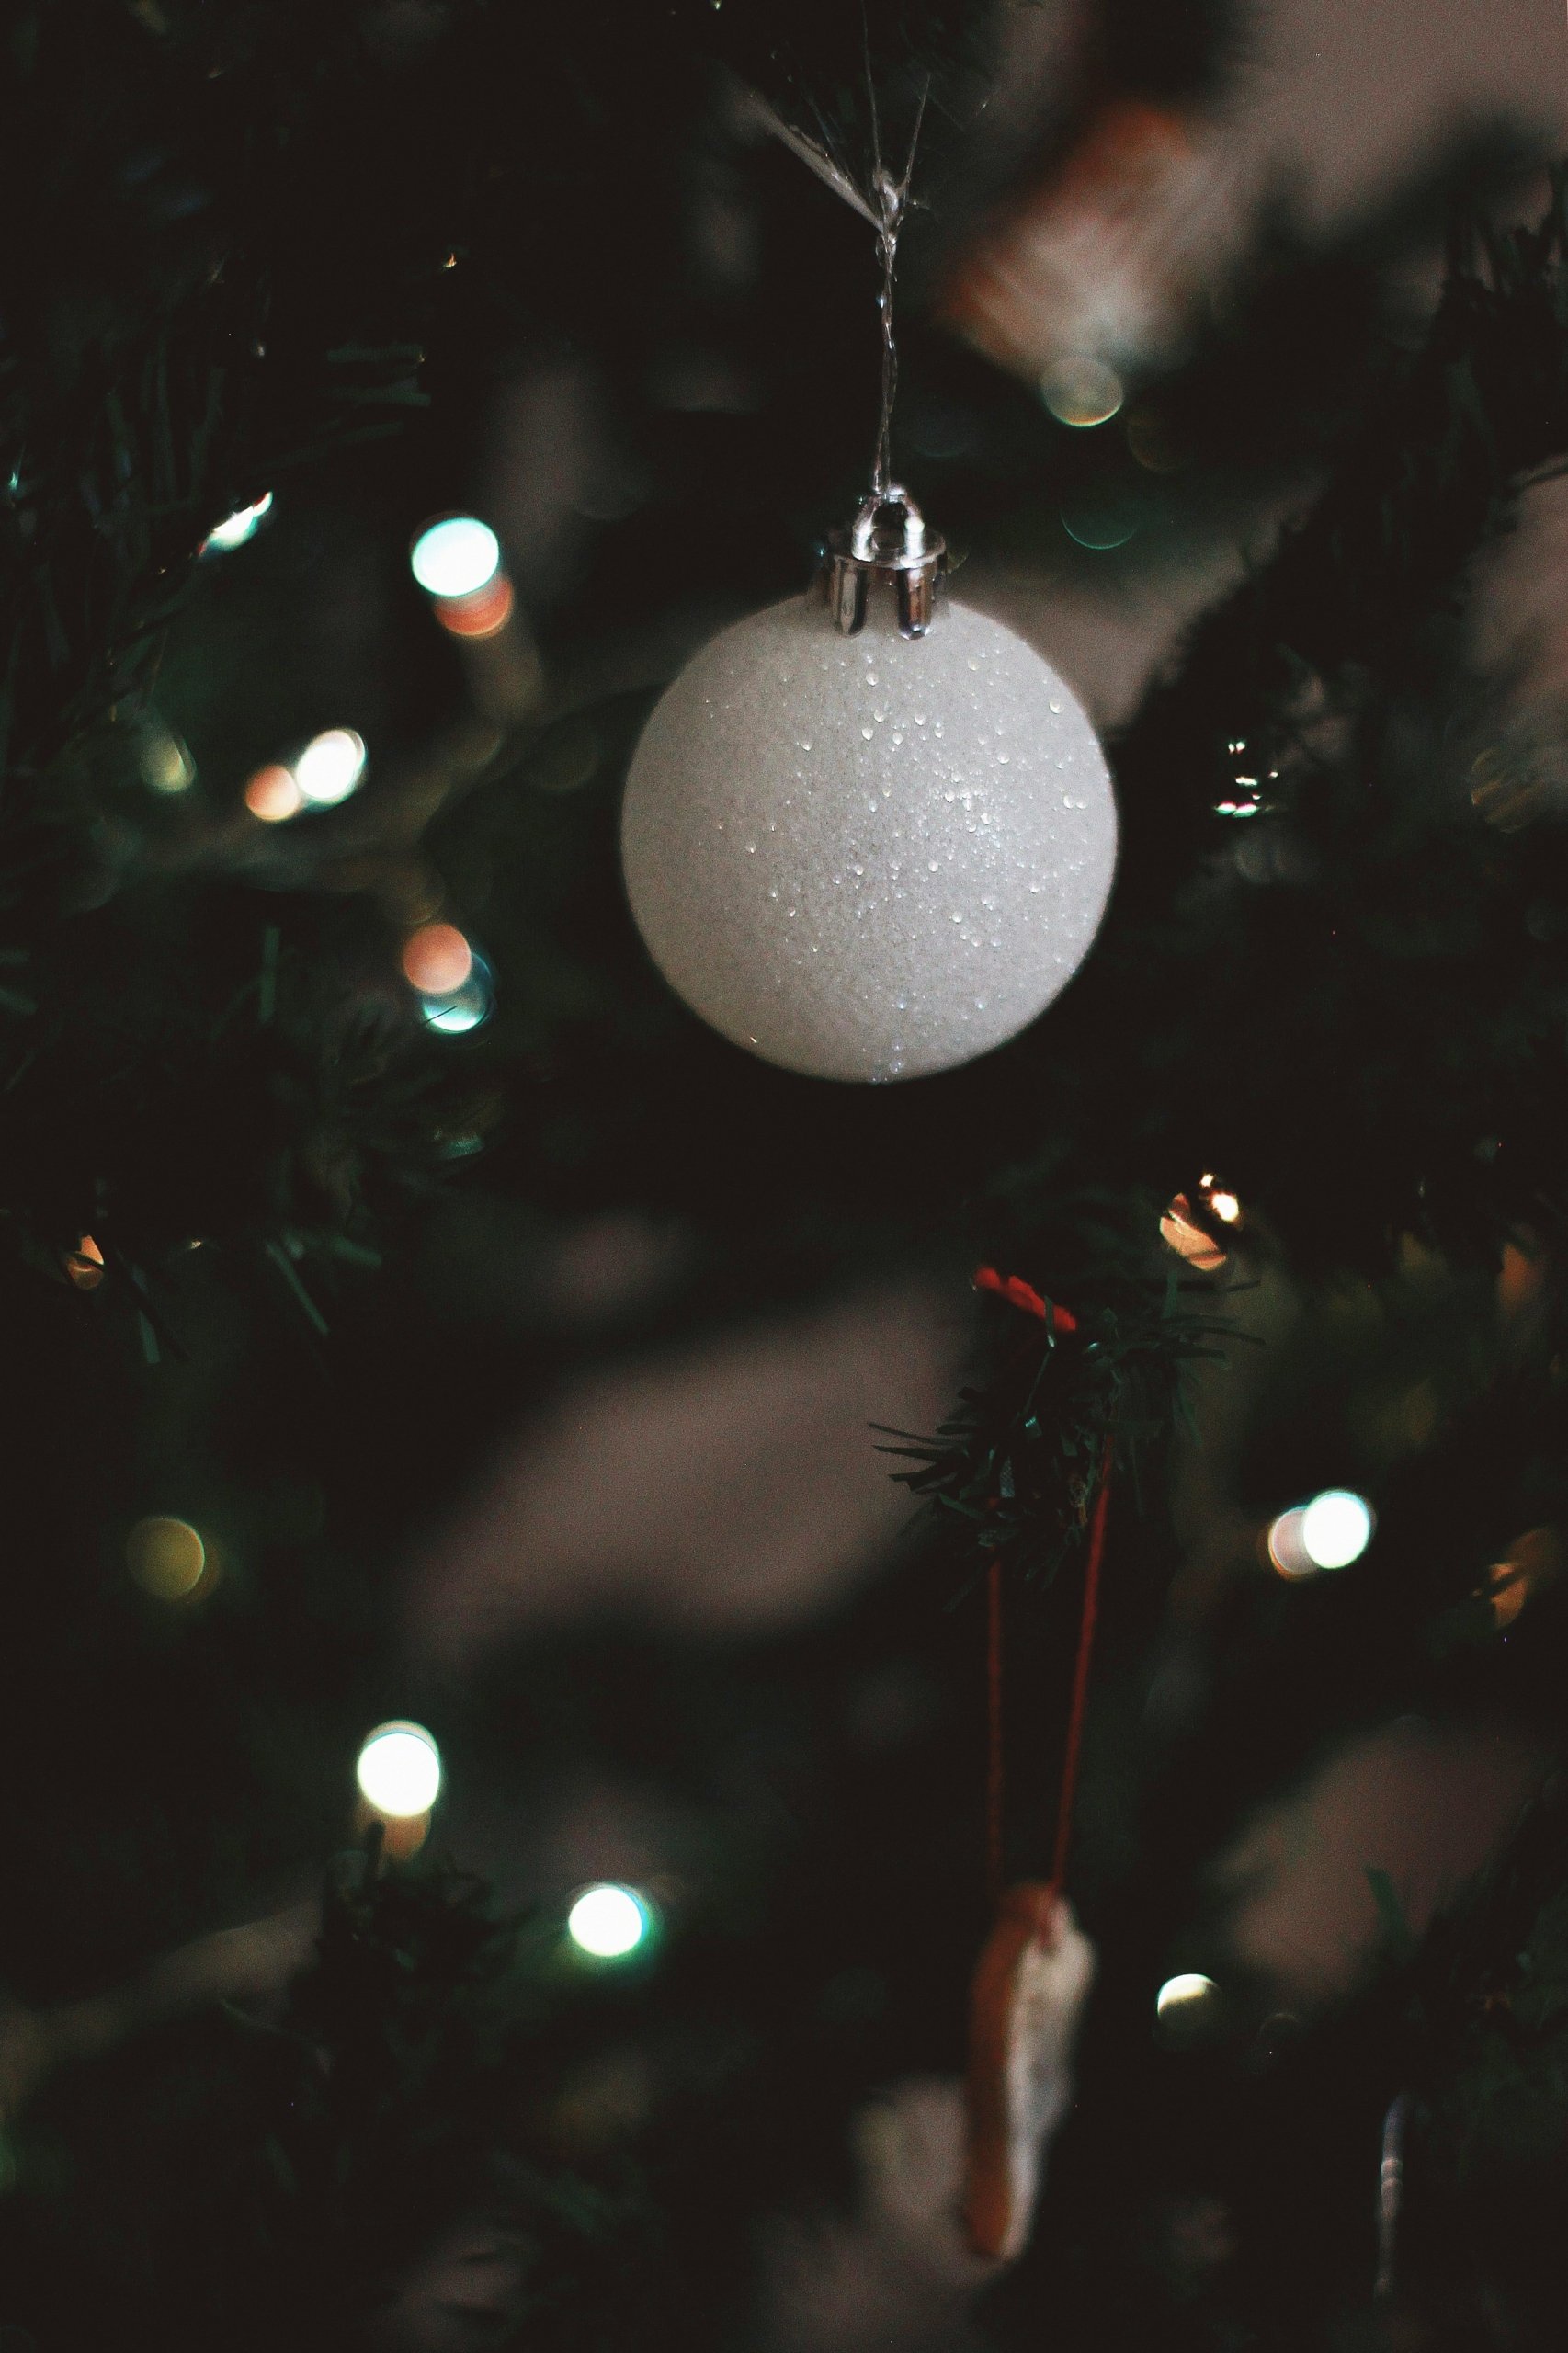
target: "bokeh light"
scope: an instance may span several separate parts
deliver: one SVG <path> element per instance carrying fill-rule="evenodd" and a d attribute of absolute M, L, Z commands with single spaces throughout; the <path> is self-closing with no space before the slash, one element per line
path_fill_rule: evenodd
<path fill-rule="evenodd" d="M 490 1017 L 495 1001 L 490 969 L 479 952 L 471 949 L 471 969 L 466 982 L 456 991 L 423 993 L 420 1001 L 423 1017 L 428 1026 L 446 1035 L 460 1035 L 475 1029 Z"/>
<path fill-rule="evenodd" d="M 84 1291 L 95 1290 L 104 1279 L 107 1269 L 100 1247 L 90 1234 L 83 1234 L 74 1250 L 65 1253 L 63 1266 L 67 1278 L 74 1288 Z"/>
<path fill-rule="evenodd" d="M 653 1923 L 650 1908 L 644 1899 L 631 1888 L 617 1883 L 597 1883 L 583 1890 L 574 1901 L 567 1917 L 568 1934 L 582 1951 L 597 1959 L 619 1959 L 631 1953 L 645 1938 Z"/>
<path fill-rule="evenodd" d="M 244 788 L 244 801 L 252 815 L 265 823 L 278 823 L 295 815 L 304 805 L 304 797 L 295 776 L 286 766 L 275 763 L 264 767 L 254 773 Z"/>
<path fill-rule="evenodd" d="M 202 544 L 202 552 L 231 551 L 244 544 L 251 539 L 273 505 L 273 495 L 269 491 L 255 503 L 233 512 L 210 532 Z"/>
<path fill-rule="evenodd" d="M 476 517 L 450 514 L 424 527 L 413 544 L 410 560 L 415 580 L 427 594 L 441 599 L 465 599 L 472 597 L 494 578 L 500 567 L 500 547 L 494 531 Z"/>
<path fill-rule="evenodd" d="M 314 808 L 336 805 L 351 795 L 361 782 L 366 764 L 366 747 L 361 737 L 351 728 L 332 728 L 314 737 L 300 754 L 294 767 L 295 780 L 303 801 Z"/>
<path fill-rule="evenodd" d="M 196 779 L 196 766 L 187 747 L 167 729 L 156 724 L 150 728 L 142 742 L 140 763 L 142 779 L 151 789 L 165 795 L 175 796 L 187 790 Z"/>
<path fill-rule="evenodd" d="M 1096 552 L 1109 552 L 1129 544 L 1139 529 L 1142 515 L 1130 497 L 1111 485 L 1078 494 L 1063 502 L 1059 517 L 1067 535 L 1084 549 Z"/>
<path fill-rule="evenodd" d="M 415 1819 L 427 1813 L 438 1794 L 441 1779 L 440 1754 L 430 1732 L 414 1722 L 399 1720 L 381 1724 L 367 1736 L 357 1761 L 357 1780 L 361 1793 L 373 1811 L 393 1821 Z"/>
<path fill-rule="evenodd" d="M 1352 1491 L 1334 1489 L 1318 1494 L 1304 1508 L 1301 1525 L 1301 1540 L 1310 1558 L 1317 1567 L 1329 1572 L 1351 1564 L 1366 1551 L 1373 1530 L 1373 1513 L 1366 1500 Z"/>
<path fill-rule="evenodd" d="M 1212 1979 L 1199 1972 L 1181 1972 L 1162 1984 L 1155 1999 L 1155 2021 L 1158 2039 L 1168 2045 L 1186 2044 L 1209 2033 L 1218 2022 L 1221 2006 L 1220 1988 Z"/>
<path fill-rule="evenodd" d="M 154 1515 L 140 1519 L 131 1530 L 126 1540 L 126 1560 L 131 1575 L 142 1590 L 156 1599 L 170 1602 L 187 1599 L 200 1584 L 208 1565 L 207 1547 L 199 1532 L 187 1522 L 171 1516 Z"/>
<path fill-rule="evenodd" d="M 449 997 L 463 990 L 473 970 L 473 951 L 462 932 L 450 923 L 431 922 L 415 930 L 404 943 L 400 962 L 405 977 L 414 987 L 426 996 Z"/>
<path fill-rule="evenodd" d="M 1052 363 L 1040 379 L 1040 392 L 1046 406 L 1060 422 L 1078 429 L 1099 426 L 1115 416 L 1123 404 L 1124 388 L 1118 372 L 1104 361 L 1090 355 L 1069 355 Z"/>
<path fill-rule="evenodd" d="M 1199 1272 L 1215 1272 L 1225 1264 L 1226 1251 L 1197 1220 L 1188 1196 L 1177 1192 L 1160 1219 L 1159 1230 L 1163 1241 Z"/>
<path fill-rule="evenodd" d="M 1371 1508 L 1364 1498 L 1349 1490 L 1334 1489 L 1322 1492 L 1306 1504 L 1292 1507 L 1277 1518 L 1267 1530 L 1267 1547 L 1270 1562 L 1279 1574 L 1291 1581 L 1347 1566 L 1361 1556 L 1370 1540 L 1375 1522 Z"/>
<path fill-rule="evenodd" d="M 488 585 L 471 596 L 455 599 L 435 598 L 434 609 L 440 625 L 451 635 L 465 640 L 483 640 L 496 636 L 504 629 L 513 614 L 515 597 L 511 583 L 505 574 L 499 574 Z"/>

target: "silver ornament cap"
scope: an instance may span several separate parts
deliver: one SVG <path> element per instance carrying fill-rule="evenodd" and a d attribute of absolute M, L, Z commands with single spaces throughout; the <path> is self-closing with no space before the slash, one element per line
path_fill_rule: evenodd
<path fill-rule="evenodd" d="M 946 570 L 946 540 L 927 529 L 918 506 L 900 485 L 873 491 L 862 503 L 852 524 L 829 533 L 822 573 L 835 626 L 842 634 L 858 634 L 864 627 L 872 586 L 891 587 L 896 597 L 899 633 L 909 638 L 924 636 L 932 624 L 937 593 Z"/>

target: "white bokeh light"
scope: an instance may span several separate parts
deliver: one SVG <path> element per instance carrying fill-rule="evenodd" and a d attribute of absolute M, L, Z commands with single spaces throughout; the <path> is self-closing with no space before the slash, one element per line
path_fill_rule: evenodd
<path fill-rule="evenodd" d="M 1328 1490 L 1319 1494 L 1303 1507 L 1300 1527 L 1301 1545 L 1312 1563 L 1320 1570 L 1335 1570 L 1350 1564 L 1364 1553 L 1373 1531 L 1373 1513 L 1363 1496 L 1347 1490 Z"/>
<path fill-rule="evenodd" d="M 494 1006 L 494 991 L 489 966 L 477 951 L 472 951 L 469 976 L 460 987 L 448 994 L 421 993 L 419 1001 L 423 1018 L 429 1027 L 446 1035 L 460 1035 L 476 1029 L 490 1017 Z"/>
<path fill-rule="evenodd" d="M 415 579 L 428 594 L 447 599 L 471 597 L 489 584 L 500 566 L 500 548 L 495 533 L 477 517 L 454 514 L 428 525 L 415 539 L 410 559 Z"/>
<path fill-rule="evenodd" d="M 293 775 L 302 800 L 312 807 L 334 806 L 351 795 L 364 777 L 367 749 L 361 737 L 353 729 L 334 728 L 315 736 L 304 748 L 294 764 Z"/>
<path fill-rule="evenodd" d="M 1163 2021 L 1191 2014 L 1207 2004 L 1219 1992 L 1215 1981 L 1199 1972 L 1183 1972 L 1169 1979 L 1160 1987 L 1155 2003 L 1156 2016 Z"/>
<path fill-rule="evenodd" d="M 584 1890 L 574 1901 L 567 1918 L 568 1933 L 581 1950 L 598 1960 L 622 1958 L 636 1949 L 643 1940 L 650 1927 L 650 1912 L 644 1901 L 631 1888 L 613 1883 L 597 1883 Z"/>
<path fill-rule="evenodd" d="M 441 1770 L 438 1749 L 430 1733 L 413 1722 L 396 1721 L 380 1725 L 367 1736 L 358 1759 L 357 1777 L 361 1794 L 376 1812 L 393 1820 L 412 1819 L 428 1813 L 440 1789 Z"/>
<path fill-rule="evenodd" d="M 273 505 L 273 495 L 269 491 L 253 504 L 235 511 L 214 528 L 202 543 L 202 551 L 227 551 L 244 544 L 253 535 Z"/>

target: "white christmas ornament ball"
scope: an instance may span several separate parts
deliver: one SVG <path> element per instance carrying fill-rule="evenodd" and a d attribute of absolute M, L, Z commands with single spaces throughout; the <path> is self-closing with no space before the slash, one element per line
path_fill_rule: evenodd
<path fill-rule="evenodd" d="M 792 598 L 729 627 L 698 654 L 653 709 L 630 768 L 622 821 L 623 867 L 632 914 L 654 961 L 685 1002 L 724 1036 L 781 1067 L 821 1077 L 874 1082 L 914 1077 L 965 1063 L 1030 1024 L 1069 981 L 1093 942 L 1110 891 L 1117 845 L 1116 811 L 1106 761 L 1086 713 L 1051 665 L 1005 625 L 947 598 L 923 638 L 901 637 L 892 597 L 872 593 L 864 631 L 840 636 L 819 597 Z"/>

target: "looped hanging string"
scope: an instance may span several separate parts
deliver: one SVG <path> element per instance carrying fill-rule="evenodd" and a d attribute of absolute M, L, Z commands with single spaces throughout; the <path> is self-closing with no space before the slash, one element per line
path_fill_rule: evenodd
<path fill-rule="evenodd" d="M 1104 1555 L 1113 1441 L 1108 1437 L 1103 1454 L 1090 1530 L 1079 1639 L 1068 1724 L 1050 1886 L 1054 1897 L 1062 1895 L 1072 1836 L 1074 1810 L 1085 1717 L 1088 1683 L 1097 1617 L 1100 1577 Z"/>
<path fill-rule="evenodd" d="M 866 188 L 823 145 L 791 125 L 755 90 L 742 89 L 741 110 L 783 144 L 872 227 L 877 235 L 883 284 L 878 299 L 881 331 L 881 379 L 879 420 L 871 478 L 872 495 L 881 501 L 892 491 L 891 431 L 898 373 L 898 358 L 893 328 L 893 299 L 898 242 L 909 204 L 909 189 L 930 85 L 921 94 L 902 177 L 896 177 L 882 158 L 880 113 L 868 47 L 866 67 L 872 134 L 872 169 Z"/>
<path fill-rule="evenodd" d="M 987 1689 L 988 1711 L 987 1799 L 987 1873 L 989 1895 L 994 1905 L 1000 1900 L 1004 1882 L 1005 1776 L 1002 1672 L 1003 1595 L 1001 1559 L 993 1556 L 988 1572 L 987 1613 Z"/>
<path fill-rule="evenodd" d="M 1053 1898 L 1062 1896 L 1070 1850 L 1106 1539 L 1113 1440 L 1108 1437 L 1102 1457 L 1091 1521 L 1083 1599 L 1049 1887 Z M 989 1566 L 987 1587 L 987 1863 L 989 1893 L 994 1904 L 1004 1889 L 1005 1777 L 1003 1678 L 1003 1584 L 1000 1560 L 994 1558 Z"/>

